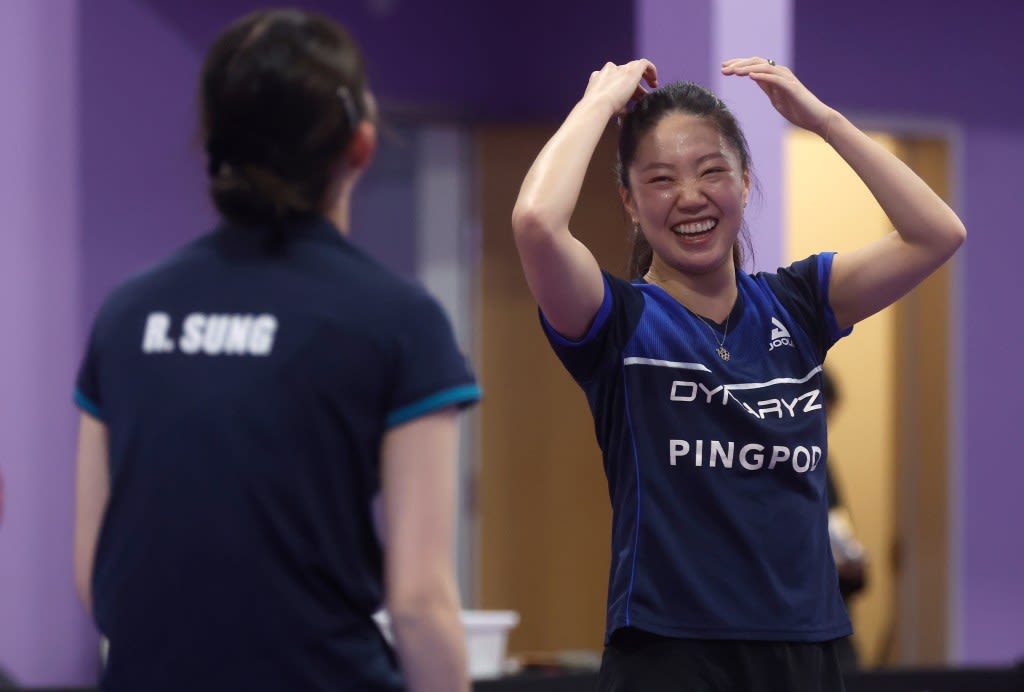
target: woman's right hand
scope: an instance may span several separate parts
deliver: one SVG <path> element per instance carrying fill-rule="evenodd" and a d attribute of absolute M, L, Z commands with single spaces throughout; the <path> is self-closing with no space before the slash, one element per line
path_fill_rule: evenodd
<path fill-rule="evenodd" d="M 631 99 L 642 97 L 646 92 L 643 83 L 657 87 L 656 67 L 648 60 L 640 59 L 621 65 L 610 63 L 591 74 L 585 93 L 535 159 L 522 184 L 512 215 L 514 237 L 528 285 L 550 326 L 566 339 L 577 340 L 584 336 L 603 302 L 605 285 L 600 266 L 590 250 L 570 233 L 569 226 L 593 152 L 612 118 L 623 111 Z"/>
<path fill-rule="evenodd" d="M 647 91 L 643 85 L 644 81 L 652 88 L 657 88 L 657 70 L 653 63 L 645 59 L 638 59 L 622 65 L 617 65 L 608 61 L 600 70 L 592 72 L 583 99 L 598 102 L 604 102 L 610 110 L 611 114 L 618 114 L 625 109 L 629 101 L 641 98 Z"/>

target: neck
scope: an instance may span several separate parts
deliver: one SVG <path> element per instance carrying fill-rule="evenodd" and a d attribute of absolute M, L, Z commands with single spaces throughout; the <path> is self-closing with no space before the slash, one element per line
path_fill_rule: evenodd
<path fill-rule="evenodd" d="M 349 231 L 350 217 L 348 205 L 341 206 L 337 205 L 327 210 L 326 216 L 339 231 L 344 236 L 349 236 Z"/>
<path fill-rule="evenodd" d="M 738 292 L 734 266 L 731 256 L 720 267 L 708 273 L 699 275 L 689 274 L 673 269 L 655 257 L 645 277 L 648 282 L 659 286 L 675 299 L 693 312 L 719 323 L 725 322 L 735 303 Z"/>
<path fill-rule="evenodd" d="M 350 211 L 350 202 L 355 180 L 351 178 L 343 178 L 337 182 L 337 186 L 332 195 L 333 201 L 325 211 L 325 215 L 340 231 L 343 236 L 349 236 L 351 222 Z"/>

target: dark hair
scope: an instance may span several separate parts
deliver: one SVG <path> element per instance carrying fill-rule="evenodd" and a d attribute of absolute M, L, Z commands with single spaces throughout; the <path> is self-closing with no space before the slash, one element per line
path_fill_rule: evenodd
<path fill-rule="evenodd" d="M 324 212 L 328 190 L 357 126 L 366 114 L 366 77 L 361 52 L 349 33 L 337 23 L 322 16 L 299 10 L 270 10 L 251 13 L 229 26 L 213 43 L 204 61 L 200 89 L 200 129 L 208 156 L 211 198 L 220 214 L 231 222 L 252 226 L 278 226 L 289 220 Z"/>
<path fill-rule="evenodd" d="M 680 112 L 704 118 L 710 121 L 738 154 L 743 171 L 751 175 L 751 159 L 747 142 L 738 122 L 725 103 L 709 90 L 692 82 L 674 82 L 652 91 L 641 98 L 622 120 L 618 146 L 617 178 L 620 184 L 627 190 L 631 190 L 628 169 L 634 160 L 640 139 L 656 126 L 663 117 L 674 112 Z M 653 255 L 652 249 L 639 229 L 634 228 L 629 273 L 631 278 L 636 279 L 641 277 L 649 270 Z M 733 258 L 736 266 L 740 267 L 744 257 L 739 238 L 733 248 Z M 742 235 L 749 249 L 749 239 L 744 225 Z"/>

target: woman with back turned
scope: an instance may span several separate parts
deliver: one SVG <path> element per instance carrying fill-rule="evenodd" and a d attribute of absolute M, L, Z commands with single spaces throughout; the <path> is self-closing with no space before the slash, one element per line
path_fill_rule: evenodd
<path fill-rule="evenodd" d="M 613 507 L 612 559 L 608 592 L 606 644 L 600 676 L 601 691 L 834 691 L 843 687 L 833 642 L 851 633 L 828 543 L 825 479 L 826 431 L 821 395 L 821 366 L 830 347 L 856 323 L 895 301 L 954 254 L 966 234 L 957 216 L 909 169 L 806 89 L 788 69 L 758 57 L 723 62 L 722 73 L 754 81 L 789 122 L 822 135 L 864 181 L 897 229 L 888 236 L 850 253 L 820 253 L 771 273 L 744 273 L 738 243 L 750 188 L 750 155 L 740 126 L 720 98 L 689 81 L 657 87 L 655 66 L 643 59 L 593 72 L 583 96 L 537 157 L 523 182 L 511 220 L 521 261 L 554 351 L 586 394 L 595 422 Z M 618 182 L 622 203 L 632 222 L 635 245 L 631 282 L 602 271 L 591 252 L 571 234 L 569 224 L 592 153 L 611 117 L 621 115 Z"/>
<path fill-rule="evenodd" d="M 77 589 L 110 646 L 99 686 L 110 691 L 316 691 L 469 690 L 452 553 L 457 449 L 457 411 L 480 398 L 477 386 L 438 304 L 421 289 L 394 276 L 348 242 L 352 190 L 375 150 L 375 111 L 358 47 L 342 27 L 323 17 L 299 11 L 263 11 L 242 18 L 219 35 L 206 56 L 200 88 L 202 134 L 206 144 L 211 195 L 223 221 L 218 228 L 123 284 L 108 297 L 95 320 L 74 396 L 80 408 L 75 555 Z M 370 617 L 383 604 L 389 609 L 398 660 Z"/>

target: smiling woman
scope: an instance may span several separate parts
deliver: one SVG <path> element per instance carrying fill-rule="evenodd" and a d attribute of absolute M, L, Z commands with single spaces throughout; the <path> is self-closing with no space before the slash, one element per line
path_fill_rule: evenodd
<path fill-rule="evenodd" d="M 755 81 L 787 121 L 823 136 L 863 180 L 898 230 L 851 253 L 817 253 L 772 273 L 747 274 L 741 267 L 740 240 L 751 182 L 749 148 L 736 120 L 717 96 L 692 82 L 658 87 L 656 68 L 648 60 L 606 65 L 591 75 L 585 94 L 530 167 L 512 214 L 514 237 L 529 287 L 539 305 L 543 330 L 561 362 L 587 395 L 603 457 L 613 509 L 612 556 L 600 690 L 765 689 L 843 690 L 835 642 L 851 632 L 828 543 L 826 488 L 826 424 L 821 400 L 822 366 L 829 349 L 859 321 L 890 304 L 948 259 L 964 240 L 965 230 L 956 215 L 908 168 L 808 91 L 788 69 L 760 57 L 723 62 L 722 72 Z M 635 242 L 631 282 L 607 274 L 569 228 L 586 170 L 607 122 L 620 116 L 618 177 L 620 198 L 632 222 Z"/>
<path fill-rule="evenodd" d="M 641 206 L 676 224 L 671 230 L 684 238 L 709 246 L 711 232 L 718 228 L 715 239 L 720 244 L 732 241 L 733 266 L 741 267 L 743 255 L 739 237 L 743 230 L 742 213 L 749 196 L 751 159 L 747 142 L 735 118 L 715 95 L 694 83 L 674 83 L 654 92 L 637 104 L 620 135 L 618 177 L 623 203 L 633 220 L 633 251 L 630 264 L 631 278 L 639 278 L 650 272 L 657 283 L 667 268 L 652 269 L 653 255 L 650 236 L 640 229 L 656 229 L 661 221 L 655 216 L 644 220 L 639 217 Z M 683 198 L 678 210 L 673 210 L 677 189 Z M 705 195 L 715 203 L 715 208 L 706 208 L 702 201 Z M 652 199 L 650 204 L 637 205 L 639 196 Z"/>

